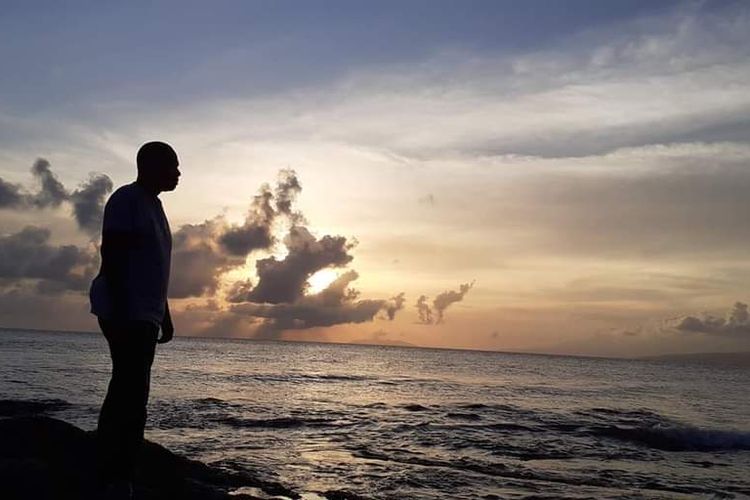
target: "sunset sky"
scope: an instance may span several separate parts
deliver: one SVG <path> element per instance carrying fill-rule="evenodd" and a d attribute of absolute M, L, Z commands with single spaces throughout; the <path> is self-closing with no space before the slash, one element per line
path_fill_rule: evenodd
<path fill-rule="evenodd" d="M 98 225 L 110 178 L 115 188 L 135 179 L 135 151 L 147 140 L 163 140 L 175 146 L 183 172 L 177 191 L 161 195 L 174 235 L 171 299 L 178 335 L 229 336 L 316 341 L 406 343 L 424 346 L 622 356 L 685 352 L 750 350 L 750 289 L 750 4 L 739 1 L 432 1 L 192 2 L 121 3 L 93 2 L 2 2 L 0 19 L 0 326 L 94 331 L 97 323 L 88 312 L 87 286 L 97 269 Z"/>

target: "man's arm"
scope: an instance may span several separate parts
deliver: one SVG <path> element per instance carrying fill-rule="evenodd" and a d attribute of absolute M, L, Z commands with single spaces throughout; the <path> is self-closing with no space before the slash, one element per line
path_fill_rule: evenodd
<path fill-rule="evenodd" d="M 125 319 L 129 310 L 128 295 L 126 288 L 126 275 L 128 267 L 128 254 L 133 243 L 134 235 L 130 232 L 110 230 L 103 230 L 101 251 L 102 259 L 102 270 L 112 303 L 113 313 L 113 319 Z"/>
<path fill-rule="evenodd" d="M 157 341 L 159 343 L 166 343 L 170 341 L 173 337 L 174 333 L 174 328 L 169 307 L 168 300 L 165 303 L 165 312 L 163 320 L 161 326 L 161 334 Z"/>

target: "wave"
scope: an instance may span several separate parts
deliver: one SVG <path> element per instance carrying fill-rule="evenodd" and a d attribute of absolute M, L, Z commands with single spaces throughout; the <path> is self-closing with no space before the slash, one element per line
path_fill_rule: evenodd
<path fill-rule="evenodd" d="M 419 404 L 405 404 L 400 406 L 402 408 L 408 411 L 413 412 L 418 412 L 429 411 L 429 408 L 426 407 Z"/>
<path fill-rule="evenodd" d="M 237 428 L 283 428 L 320 427 L 344 427 L 354 425 L 352 422 L 322 418 L 279 417 L 266 419 L 262 418 L 257 419 L 245 418 L 240 418 L 231 416 L 227 416 L 216 420 L 222 424 Z"/>
<path fill-rule="evenodd" d="M 573 422 L 556 423 L 552 426 L 557 430 L 639 444 L 646 447 L 666 451 L 719 451 L 750 450 L 750 432 L 737 430 L 710 429 L 675 421 L 647 408 L 624 409 L 612 408 L 592 408 L 573 412 L 578 416 L 593 420 L 574 423 L 572 427 Z"/>
<path fill-rule="evenodd" d="M 258 373 L 254 374 L 230 375 L 228 379 L 233 382 L 242 383 L 249 381 L 294 383 L 317 382 L 354 382 L 375 380 L 373 377 L 361 375 L 322 374 L 287 373 Z"/>
<path fill-rule="evenodd" d="M 377 409 L 383 408 L 387 408 L 388 406 L 386 403 L 382 402 L 373 402 L 375 403 L 371 403 L 363 405 L 362 404 L 362 408 L 379 408 Z"/>
<path fill-rule="evenodd" d="M 191 409 L 202 410 L 220 410 L 242 408 L 239 404 L 213 397 L 208 397 L 190 400 Z"/>
<path fill-rule="evenodd" d="M 629 427 L 616 425 L 592 427 L 590 433 L 597 436 L 638 443 L 649 447 L 666 451 L 717 451 L 750 450 L 750 432 L 704 429 L 688 425 L 670 424 L 657 424 L 656 425 Z"/>
<path fill-rule="evenodd" d="M 480 403 L 472 403 L 470 404 L 465 404 L 457 406 L 460 407 L 458 408 L 479 410 L 491 408 L 488 405 Z"/>
<path fill-rule="evenodd" d="M 450 418 L 462 420 L 476 421 L 481 420 L 481 416 L 475 413 L 465 413 L 451 412 L 446 414 L 447 417 Z"/>
<path fill-rule="evenodd" d="M 527 433 L 535 432 L 539 432 L 539 429 L 531 427 L 526 425 L 513 423 L 506 423 L 493 423 L 486 426 L 487 428 L 503 431 L 512 431 L 529 432 Z"/>

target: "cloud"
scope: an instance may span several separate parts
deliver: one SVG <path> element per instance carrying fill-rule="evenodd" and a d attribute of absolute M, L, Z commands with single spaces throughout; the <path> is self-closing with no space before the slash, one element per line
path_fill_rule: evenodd
<path fill-rule="evenodd" d="M 243 265 L 245 258 L 226 254 L 217 241 L 225 230 L 226 224 L 222 217 L 218 217 L 199 224 L 186 224 L 182 226 L 173 235 L 172 271 L 170 275 L 169 296 L 175 298 L 206 296 L 212 296 L 219 287 L 221 275 L 232 268 Z"/>
<path fill-rule="evenodd" d="M 254 250 L 269 248 L 274 242 L 271 232 L 271 226 L 277 213 L 272 204 L 274 197 L 268 185 L 262 185 L 259 194 L 254 197 L 243 225 L 227 228 L 219 237 L 218 241 L 227 253 L 236 256 L 245 256 Z"/>
<path fill-rule="evenodd" d="M 676 330 L 683 332 L 703 333 L 711 335 L 734 336 L 747 338 L 750 334 L 750 315 L 747 304 L 740 302 L 736 302 L 726 318 L 705 314 L 700 317 L 692 316 L 687 316 L 679 320 L 675 327 Z"/>
<path fill-rule="evenodd" d="M 356 240 L 351 241 L 342 236 L 325 235 L 319 238 L 313 235 L 305 225 L 306 221 L 302 213 L 293 210 L 293 201 L 302 188 L 293 171 L 285 170 L 280 173 L 273 197 L 276 202 L 276 214 L 285 216 L 292 224 L 283 240 L 287 253 L 281 260 L 271 256 L 256 261 L 257 282 L 247 279 L 234 282 L 228 290 L 227 300 L 235 305 L 230 307 L 230 313 L 257 318 L 264 318 L 263 322 L 254 332 L 255 338 L 278 338 L 283 330 L 296 330 L 350 323 L 362 323 L 374 320 L 379 311 L 383 311 L 391 321 L 403 306 L 405 300 L 403 292 L 388 300 L 376 299 L 359 299 L 360 293 L 349 285 L 360 276 L 355 270 L 349 270 L 340 275 L 323 290 L 315 294 L 308 294 L 308 279 L 322 269 L 344 267 L 354 259 L 350 252 L 356 244 Z M 266 187 L 264 193 L 271 192 Z"/>
<path fill-rule="evenodd" d="M 349 263 L 353 258 L 349 253 L 353 246 L 345 237 L 326 235 L 319 239 L 312 235 L 305 226 L 292 226 L 283 241 L 289 253 L 281 260 L 277 260 L 274 256 L 256 261 L 256 268 L 259 280 L 255 287 L 244 296 L 234 296 L 231 301 L 245 301 L 274 304 L 295 302 L 304 296 L 307 286 L 307 280 L 316 272 L 322 269 L 332 267 L 342 267 Z"/>
<path fill-rule="evenodd" d="M 432 307 L 427 303 L 428 297 L 424 295 L 420 296 L 416 304 L 419 319 L 419 323 L 426 324 L 436 324 L 444 322 L 444 313 L 451 304 L 461 301 L 468 292 L 473 286 L 474 282 L 471 283 L 461 284 L 458 291 L 446 291 L 437 295 L 432 304 Z"/>
<path fill-rule="evenodd" d="M 289 217 L 292 222 L 296 225 L 301 225 L 306 223 L 305 219 L 301 212 L 293 210 L 293 204 L 302 189 L 301 185 L 294 171 L 290 169 L 283 169 L 279 172 L 279 176 L 275 192 L 276 205 L 278 212 Z"/>
<path fill-rule="evenodd" d="M 750 123 L 747 118 L 750 101 L 750 66 L 747 55 L 750 27 L 748 8 L 740 3 L 734 8 L 692 8 L 664 9 L 664 15 L 592 28 L 535 51 L 478 51 L 468 47 L 443 50 L 409 64 L 365 64 L 350 69 L 343 77 L 316 85 L 265 94 L 243 91 L 176 107 L 128 104 L 125 119 L 121 108 L 105 122 L 125 121 L 118 133 L 130 137 L 145 125 L 154 130 L 170 129 L 200 147 L 241 142 L 283 145 L 306 143 L 346 145 L 358 150 L 378 151 L 397 159 L 483 158 L 510 155 L 545 157 L 577 157 L 600 154 L 627 147 L 680 142 L 746 141 L 750 136 Z M 68 129 L 43 132 L 73 135 Z"/>
<path fill-rule="evenodd" d="M 602 356 L 647 356 L 668 354 L 689 353 L 736 352 L 750 349 L 750 312 L 747 304 L 737 301 L 724 316 L 711 313 L 688 315 L 669 315 L 672 311 L 668 309 L 660 309 L 660 316 L 656 316 L 653 309 L 644 311 L 644 315 L 639 321 L 626 327 L 614 326 L 598 329 L 595 334 L 576 337 L 572 335 L 560 335 L 560 325 L 552 325 L 559 334 L 555 336 L 560 339 L 556 344 L 543 347 L 539 350 L 554 353 L 575 353 Z M 623 316 L 618 322 L 632 321 L 632 317 Z"/>
<path fill-rule="evenodd" d="M 345 144 L 410 159 L 469 158 L 509 155 L 547 157 L 577 157 L 603 154 L 621 148 L 676 142 L 747 140 L 750 135 L 747 113 L 750 108 L 750 67 L 747 56 L 750 27 L 748 8 L 706 10 L 683 8 L 651 19 L 608 25 L 551 45 L 548 49 L 534 52 L 448 50 L 411 64 L 364 65 L 347 73 L 347 77 L 319 88 L 296 89 L 288 94 L 231 100 L 231 109 L 216 110 L 215 125 L 234 137 L 238 128 L 251 131 L 245 138 L 255 141 L 281 142 L 313 137 L 321 142 Z M 227 116 L 236 117 L 237 123 L 227 124 Z M 200 109 L 202 119 L 212 112 Z"/>
<path fill-rule="evenodd" d="M 301 187 L 294 171 L 289 169 L 281 170 L 274 190 L 264 183 L 252 200 L 243 224 L 230 226 L 222 216 L 196 224 L 184 224 L 173 235 L 172 277 L 170 285 L 170 296 L 177 298 L 204 296 L 213 296 L 219 287 L 223 273 L 244 265 L 248 255 L 255 251 L 270 249 L 276 241 L 273 235 L 274 224 L 281 217 L 292 221 L 300 220 L 301 216 L 294 212 L 292 206 Z M 244 282 L 245 287 L 233 286 L 229 292 L 229 301 L 240 301 L 245 300 L 237 294 L 250 292 Z"/>
<path fill-rule="evenodd" d="M 111 179 L 103 174 L 91 174 L 89 180 L 72 193 L 68 192 L 52 170 L 49 161 L 43 158 L 38 158 L 33 165 L 31 170 L 33 177 L 39 182 L 39 189 L 35 192 L 29 192 L 20 185 L 6 182 L 0 179 L 0 208 L 21 210 L 31 208 L 43 209 L 48 208 L 56 208 L 67 202 L 72 205 L 73 214 L 78 224 L 79 228 L 91 235 L 97 235 L 100 230 L 105 198 L 112 191 L 113 185 Z"/>
<path fill-rule="evenodd" d="M 0 237 L 0 279 L 6 282 L 17 282 L 21 280 L 36 280 L 38 291 L 50 293 L 72 290 L 81 291 L 87 289 L 98 262 L 97 254 L 92 249 L 83 249 L 73 245 L 53 246 L 49 244 L 50 230 L 43 228 L 28 226 L 19 232 L 6 236 Z"/>
<path fill-rule="evenodd" d="M 274 243 L 273 230 L 275 222 L 282 220 L 291 225 L 282 241 L 288 253 L 281 259 L 272 256 L 256 260 L 257 279 L 247 278 L 236 281 L 227 287 L 225 298 L 232 305 L 227 309 L 198 310 L 194 308 L 181 315 L 197 323 L 189 329 L 204 335 L 241 335 L 250 332 L 256 338 L 278 338 L 284 330 L 295 330 L 372 321 L 381 310 L 392 320 L 404 304 L 404 293 L 388 299 L 359 299 L 359 292 L 349 286 L 359 276 L 355 270 L 348 270 L 317 294 L 308 295 L 308 279 L 320 269 L 344 267 L 353 260 L 350 251 L 356 244 L 344 237 L 327 235 L 317 238 L 301 223 L 305 221 L 304 215 L 293 207 L 301 185 L 294 171 L 289 169 L 280 171 L 275 188 L 264 184 L 253 199 L 244 223 L 232 226 L 221 216 L 196 224 L 184 224 L 173 236 L 173 248 L 170 298 L 215 297 L 222 285 L 222 276 L 245 265 L 248 254 L 256 250 L 270 250 Z"/>
<path fill-rule="evenodd" d="M 340 276 L 319 293 L 297 297 L 294 302 L 272 303 L 245 303 L 232 306 L 231 311 L 238 314 L 268 319 L 256 332 L 256 338 L 277 338 L 281 331 L 287 329 L 304 329 L 350 323 L 360 323 L 373 321 L 378 312 L 388 306 L 388 300 L 359 299 L 359 292 L 349 287 L 350 283 L 358 278 L 358 272 L 350 270 Z"/>
<path fill-rule="evenodd" d="M 404 292 L 402 292 L 397 295 L 391 298 L 385 307 L 385 311 L 387 316 L 389 320 L 394 320 L 396 313 L 402 309 L 406 301 Z"/>
<path fill-rule="evenodd" d="M 463 300 L 465 294 L 473 287 L 474 282 L 471 283 L 461 284 L 458 291 L 446 291 L 438 295 L 433 302 L 433 307 L 436 312 L 436 323 L 442 323 L 444 318 L 444 312 L 451 304 Z"/>
<path fill-rule="evenodd" d="M 108 176 L 101 174 L 92 174 L 87 182 L 85 183 L 70 195 L 70 200 L 73 206 L 73 212 L 76 220 L 80 228 L 92 235 L 96 235 L 100 232 L 101 228 L 104 205 L 105 200 L 107 196 L 113 189 L 113 184 L 111 180 Z"/>
<path fill-rule="evenodd" d="M 69 195 L 62 184 L 51 170 L 49 162 L 44 158 L 37 159 L 32 167 L 32 174 L 41 184 L 39 192 L 30 198 L 31 204 L 39 208 L 56 207 L 68 199 Z"/>
<path fill-rule="evenodd" d="M 26 199 L 22 192 L 22 187 L 17 184 L 9 183 L 0 178 L 0 209 L 19 208 L 25 205 Z"/>
<path fill-rule="evenodd" d="M 182 309 L 176 309 L 173 313 L 173 317 L 178 334 L 207 337 L 240 337 L 245 335 L 259 320 L 255 318 L 235 314 L 222 307 L 220 303 L 212 298 L 200 303 L 192 303 Z"/>
<path fill-rule="evenodd" d="M 63 202 L 67 200 L 69 195 L 62 184 L 51 170 L 50 164 L 46 159 L 38 158 L 34 163 L 31 169 L 32 175 L 39 185 L 37 192 L 31 193 L 18 184 L 8 183 L 0 178 L 0 208 L 13 209 L 25 209 L 30 207 L 42 209 L 42 208 L 57 207 Z"/>
<path fill-rule="evenodd" d="M 319 293 L 307 296 L 308 279 L 320 269 L 344 267 L 354 259 L 349 252 L 356 244 L 344 237 L 326 235 L 317 239 L 302 223 L 305 215 L 293 208 L 296 197 L 302 188 L 294 170 L 280 170 L 274 190 L 265 183 L 253 199 L 243 224 L 232 226 L 221 216 L 196 224 L 184 224 L 173 236 L 172 272 L 169 293 L 172 298 L 201 297 L 215 297 L 221 286 L 223 275 L 244 265 L 249 254 L 257 250 L 270 250 L 275 242 L 273 231 L 276 221 L 283 220 L 291 225 L 283 241 L 287 254 L 281 260 L 273 256 L 256 260 L 257 280 L 248 278 L 235 281 L 226 290 L 226 300 L 234 305 L 227 310 L 207 312 L 200 317 L 203 325 L 199 330 L 205 333 L 234 332 L 256 322 L 255 338 L 277 338 L 284 329 L 305 329 L 321 326 L 372 321 L 381 309 L 392 320 L 404 304 L 404 293 L 387 300 L 358 300 L 359 292 L 348 286 L 359 276 L 353 269 L 345 272 Z"/>
<path fill-rule="evenodd" d="M 418 299 L 416 305 L 417 310 L 419 318 L 419 322 L 423 324 L 432 324 L 433 322 L 432 311 L 430 307 L 427 303 L 428 297 L 422 294 Z"/>

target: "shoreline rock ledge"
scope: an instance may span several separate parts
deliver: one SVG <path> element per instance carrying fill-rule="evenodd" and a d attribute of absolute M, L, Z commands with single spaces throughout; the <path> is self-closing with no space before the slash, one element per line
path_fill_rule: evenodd
<path fill-rule="evenodd" d="M 0 497 L 6 500 L 60 500 L 99 500 L 100 493 L 96 478 L 96 468 L 94 451 L 95 433 L 86 431 L 60 420 L 44 416 L 25 416 L 0 419 Z M 205 464 L 176 455 L 160 445 L 146 441 L 134 484 L 136 500 L 230 500 L 248 500 L 264 498 L 280 498 L 297 499 L 301 497 L 279 484 L 262 481 L 248 474 L 234 473 L 211 467 Z M 241 488 L 262 492 L 264 497 L 229 492 Z"/>

